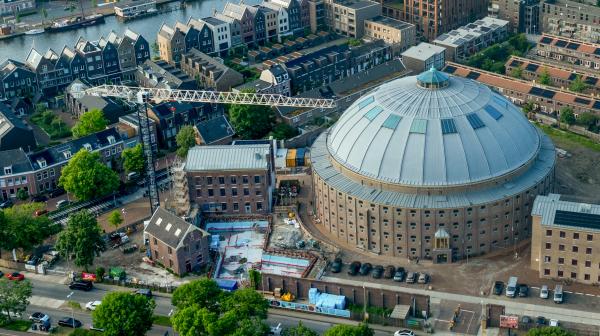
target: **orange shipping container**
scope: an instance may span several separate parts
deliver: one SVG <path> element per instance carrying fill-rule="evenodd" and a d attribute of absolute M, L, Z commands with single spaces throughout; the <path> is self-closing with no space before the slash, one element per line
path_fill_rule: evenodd
<path fill-rule="evenodd" d="M 296 165 L 296 149 L 289 149 L 287 153 L 286 160 L 286 166 L 289 167 L 295 167 Z"/>

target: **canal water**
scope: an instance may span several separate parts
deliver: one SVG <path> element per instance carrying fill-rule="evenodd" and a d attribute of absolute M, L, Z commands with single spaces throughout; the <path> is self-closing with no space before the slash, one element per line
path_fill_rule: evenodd
<path fill-rule="evenodd" d="M 129 27 L 133 31 L 145 37 L 151 45 L 155 42 L 158 30 L 163 22 L 172 26 L 178 21 L 186 24 L 189 17 L 200 18 L 212 15 L 213 10 L 221 11 L 228 0 L 200 0 L 187 3 L 185 8 L 171 12 L 129 21 L 125 23 L 114 16 L 106 17 L 105 23 L 93 26 L 57 33 L 47 33 L 36 35 L 25 35 L 6 40 L 0 40 L 0 63 L 9 58 L 19 61 L 24 61 L 33 45 L 41 53 L 45 53 L 50 47 L 59 54 L 65 44 L 72 49 L 80 36 L 88 40 L 95 41 L 102 36 L 106 36 L 113 30 L 120 35 Z M 261 3 L 261 0 L 245 0 L 244 3 L 251 5 Z"/>

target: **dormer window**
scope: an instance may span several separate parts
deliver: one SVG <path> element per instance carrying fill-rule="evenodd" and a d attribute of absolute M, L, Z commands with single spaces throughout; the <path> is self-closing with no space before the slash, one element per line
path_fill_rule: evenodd
<path fill-rule="evenodd" d="M 66 159 L 70 159 L 72 155 L 71 151 L 66 151 L 64 152 L 63 153 L 63 154 Z"/>
<path fill-rule="evenodd" d="M 83 146 L 87 151 L 91 152 L 92 150 L 92 146 L 88 143 L 84 143 Z"/>
<path fill-rule="evenodd" d="M 111 135 L 107 137 L 107 140 L 110 145 L 111 143 L 111 145 L 116 143 L 116 140 L 114 136 Z"/>
<path fill-rule="evenodd" d="M 40 167 L 41 168 L 45 168 L 47 165 L 47 163 L 45 159 L 41 158 L 37 160 L 37 162 Z"/>
<path fill-rule="evenodd" d="M 8 167 L 4 167 L 4 174 L 7 175 L 11 175 L 12 173 L 12 166 L 6 166 Z"/>

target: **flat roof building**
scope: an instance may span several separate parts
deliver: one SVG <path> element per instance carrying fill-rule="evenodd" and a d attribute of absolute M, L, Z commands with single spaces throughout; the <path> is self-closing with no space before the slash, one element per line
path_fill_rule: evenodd
<path fill-rule="evenodd" d="M 444 69 L 446 58 L 446 49 L 440 46 L 438 46 L 424 42 L 410 48 L 401 54 L 403 64 L 414 73 L 419 73 L 434 67 L 439 70 Z"/>
<path fill-rule="evenodd" d="M 344 35 L 353 38 L 362 38 L 364 34 L 364 21 L 373 18 L 382 14 L 382 8 L 380 3 L 367 0 L 325 0 L 327 20 L 331 28 L 335 33 Z"/>
<path fill-rule="evenodd" d="M 415 45 L 416 37 L 416 29 L 414 25 L 409 23 L 382 16 L 376 16 L 375 18 L 364 20 L 364 37 L 372 39 L 380 39 L 393 46 L 394 54 L 397 55 L 402 52 Z"/>

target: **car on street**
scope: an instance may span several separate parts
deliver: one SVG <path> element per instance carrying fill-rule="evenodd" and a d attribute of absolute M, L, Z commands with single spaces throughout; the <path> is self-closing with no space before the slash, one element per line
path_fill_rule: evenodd
<path fill-rule="evenodd" d="M 546 325 L 546 321 L 545 317 L 541 316 L 538 316 L 536 319 L 536 325 L 537 327 L 544 326 Z"/>
<path fill-rule="evenodd" d="M 372 268 L 372 265 L 369 263 L 363 263 L 360 268 L 359 273 L 364 276 L 369 274 Z"/>
<path fill-rule="evenodd" d="M 542 285 L 541 289 L 540 290 L 540 298 L 544 299 L 548 299 L 549 297 L 549 290 L 547 285 Z"/>
<path fill-rule="evenodd" d="M 355 276 L 359 271 L 361 267 L 361 263 L 357 261 L 353 261 L 349 266 L 348 272 L 348 275 Z"/>
<path fill-rule="evenodd" d="M 526 284 L 521 284 L 519 285 L 518 286 L 518 296 L 521 297 L 527 297 L 528 295 L 529 288 L 528 287 Z"/>
<path fill-rule="evenodd" d="M 25 279 L 25 276 L 22 274 L 18 272 L 12 272 L 14 273 L 10 273 L 6 276 L 9 280 L 20 281 L 21 281 Z"/>
<path fill-rule="evenodd" d="M 404 268 L 402 267 L 398 267 L 395 272 L 394 275 L 393 280 L 397 282 L 403 282 L 406 275 L 406 272 Z"/>
<path fill-rule="evenodd" d="M 35 323 L 42 323 L 49 322 L 50 318 L 48 315 L 40 312 L 34 312 L 29 316 L 29 320 L 30 320 Z"/>
<path fill-rule="evenodd" d="M 339 258 L 335 258 L 331 266 L 331 272 L 333 273 L 337 273 L 341 272 L 342 266 L 342 259 L 338 257 Z"/>
<path fill-rule="evenodd" d="M 493 294 L 496 295 L 502 295 L 502 294 L 504 290 L 504 282 L 500 281 L 495 281 L 493 289 Z"/>
<path fill-rule="evenodd" d="M 37 217 L 41 216 L 48 213 L 49 212 L 45 209 L 39 209 L 34 212 L 34 216 Z"/>
<path fill-rule="evenodd" d="M 96 307 L 100 305 L 101 303 L 101 301 L 89 301 L 85 306 L 86 310 L 93 311 L 97 308 Z"/>
<path fill-rule="evenodd" d="M 559 325 L 559 321 L 556 319 L 550 319 L 549 324 L 550 327 L 558 327 Z"/>
<path fill-rule="evenodd" d="M 48 197 L 44 195 L 36 195 L 31 198 L 32 203 L 33 202 L 37 202 L 41 203 L 42 202 L 46 202 L 48 199 Z"/>
<path fill-rule="evenodd" d="M 74 281 L 69 284 L 69 288 L 73 290 L 78 290 L 89 291 L 93 289 L 93 285 L 92 282 L 86 281 Z"/>
<path fill-rule="evenodd" d="M 153 295 L 151 290 L 150 289 L 140 288 L 141 289 L 137 289 L 134 293 L 137 295 L 141 295 L 144 296 L 148 298 L 152 298 Z"/>
<path fill-rule="evenodd" d="M 406 277 L 406 282 L 409 283 L 415 283 L 417 279 L 417 273 L 413 272 L 408 272 L 407 276 Z"/>
<path fill-rule="evenodd" d="M 52 198 L 54 198 L 62 195 L 66 193 L 64 189 L 60 188 L 56 188 L 58 189 L 55 189 L 51 192 L 50 192 L 49 196 Z"/>
<path fill-rule="evenodd" d="M 402 330 L 397 330 L 394 334 L 394 336 L 415 336 L 415 333 L 413 331 L 406 329 Z"/>
<path fill-rule="evenodd" d="M 379 265 L 377 265 L 373 268 L 372 277 L 376 279 L 377 279 L 381 278 L 384 272 L 384 270 L 383 266 Z"/>
<path fill-rule="evenodd" d="M 83 325 L 82 324 L 79 320 L 71 318 L 72 317 L 63 317 L 58 321 L 58 325 L 66 327 L 75 328 L 79 328 Z"/>
<path fill-rule="evenodd" d="M 0 208 L 3 209 L 9 208 L 13 206 L 13 202 L 11 200 L 7 200 L 1 203 L 0 204 Z"/>
<path fill-rule="evenodd" d="M 425 284 L 429 282 L 429 275 L 426 273 L 420 273 L 417 282 L 420 284 Z"/>
<path fill-rule="evenodd" d="M 395 267 L 391 265 L 387 265 L 389 266 L 386 266 L 384 274 L 384 278 L 388 279 L 392 279 L 395 273 Z"/>

